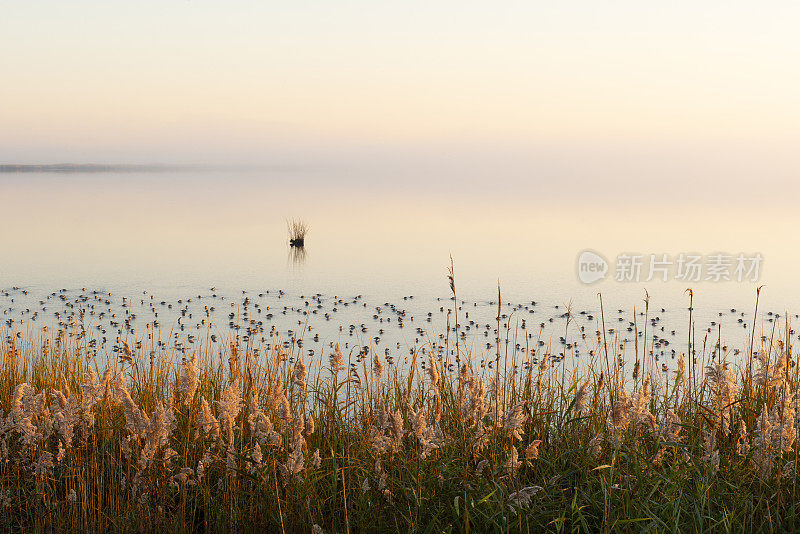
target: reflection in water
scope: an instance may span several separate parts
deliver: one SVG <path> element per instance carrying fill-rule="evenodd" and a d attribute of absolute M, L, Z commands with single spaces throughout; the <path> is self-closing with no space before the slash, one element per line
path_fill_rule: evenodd
<path fill-rule="evenodd" d="M 304 246 L 289 246 L 289 259 L 292 264 L 296 266 L 301 265 L 306 261 L 307 257 L 307 252 Z"/>

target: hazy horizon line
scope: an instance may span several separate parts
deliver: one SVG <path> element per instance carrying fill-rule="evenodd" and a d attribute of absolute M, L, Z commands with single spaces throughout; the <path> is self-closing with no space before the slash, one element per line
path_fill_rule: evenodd
<path fill-rule="evenodd" d="M 156 163 L 139 164 L 129 163 L 64 163 L 30 164 L 0 163 L 0 173 L 24 173 L 28 172 L 57 173 L 110 172 L 125 172 L 190 171 L 213 171 L 228 170 L 247 171 L 270 170 L 287 170 L 294 167 L 286 165 L 240 164 L 204 164 L 200 163 L 178 164 Z"/>

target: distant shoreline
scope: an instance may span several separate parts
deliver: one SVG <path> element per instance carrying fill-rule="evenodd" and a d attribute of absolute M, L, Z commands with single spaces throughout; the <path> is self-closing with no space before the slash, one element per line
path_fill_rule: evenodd
<path fill-rule="evenodd" d="M 64 163 L 60 164 L 0 164 L 0 173 L 50 172 L 55 173 L 90 172 L 144 172 L 167 171 L 195 170 L 202 167 L 195 165 L 176 165 L 154 164 L 79 164 Z"/>

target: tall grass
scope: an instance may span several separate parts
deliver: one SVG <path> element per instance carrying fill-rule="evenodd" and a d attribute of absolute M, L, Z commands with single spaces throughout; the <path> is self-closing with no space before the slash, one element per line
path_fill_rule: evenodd
<path fill-rule="evenodd" d="M 325 532 L 363 532 L 716 531 L 797 530 L 797 371 L 788 322 L 739 366 L 716 347 L 680 355 L 677 372 L 663 370 L 651 355 L 646 336 L 636 344 L 634 361 L 626 361 L 600 323 L 588 361 L 565 360 L 547 352 L 527 351 L 522 361 L 500 354 L 515 332 L 498 330 L 496 355 L 481 366 L 455 334 L 442 351 L 420 346 L 406 368 L 370 350 L 344 353 L 339 345 L 325 358 L 305 359 L 296 344 L 263 346 L 233 340 L 222 349 L 182 353 L 145 339 L 127 346 L 107 366 L 95 360 L 81 325 L 59 333 L 4 331 L 0 380 L 0 525 L 6 531 L 88 530 Z M 450 288 L 456 292 L 451 265 Z"/>

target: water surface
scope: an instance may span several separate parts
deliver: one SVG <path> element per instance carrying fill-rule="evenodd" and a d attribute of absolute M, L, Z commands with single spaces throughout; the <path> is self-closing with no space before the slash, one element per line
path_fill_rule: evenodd
<path fill-rule="evenodd" d="M 6 318 L 39 308 L 38 322 L 54 321 L 53 311 L 68 302 L 73 304 L 56 321 L 80 307 L 82 294 L 109 300 L 104 320 L 121 310 L 122 297 L 138 309 L 136 321 L 171 332 L 197 325 L 197 321 L 176 322 L 182 309 L 199 317 L 209 305 L 215 307 L 214 327 L 229 331 L 231 311 L 239 323 L 247 299 L 247 324 L 258 314 L 262 329 L 286 340 L 305 330 L 306 345 L 317 334 L 317 351 L 339 339 L 350 346 L 370 344 L 400 352 L 447 334 L 448 311 L 453 308 L 445 270 L 454 258 L 460 323 L 476 353 L 495 351 L 498 285 L 501 292 L 501 329 L 526 327 L 513 343 L 523 351 L 542 342 L 558 354 L 596 339 L 602 292 L 606 326 L 624 342 L 643 330 L 644 313 L 646 290 L 649 295 L 649 337 L 666 359 L 686 348 L 689 303 L 687 287 L 694 289 L 695 342 L 715 343 L 721 334 L 723 346 L 744 348 L 748 339 L 757 286 L 764 284 L 756 330 L 759 337 L 800 309 L 800 295 L 794 280 L 796 254 L 787 243 L 792 213 L 758 205 L 696 206 L 686 203 L 597 198 L 595 192 L 541 190 L 518 182 L 488 184 L 482 193 L 473 181 L 464 192 L 418 183 L 392 185 L 385 180 L 347 180 L 319 169 L 265 169 L 241 171 L 122 172 L 2 174 L 1 180 L 7 226 L 2 238 L 0 284 L 9 294 L 2 297 Z M 761 253 L 764 258 L 758 282 L 616 282 L 613 277 L 593 285 L 581 284 L 576 275 L 576 255 L 586 248 L 600 252 L 613 263 L 618 254 Z M 301 216 L 312 225 L 302 262 L 291 252 L 286 233 L 286 219 Z M 109 347 L 132 335 L 128 329 L 106 323 L 104 336 Z M 568 329 L 564 313 L 569 307 L 574 314 Z M 39 301 L 53 299 L 45 314 Z"/>

